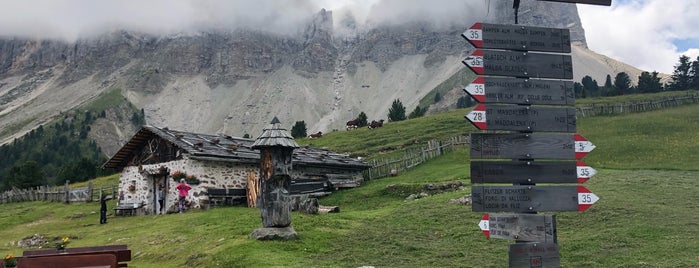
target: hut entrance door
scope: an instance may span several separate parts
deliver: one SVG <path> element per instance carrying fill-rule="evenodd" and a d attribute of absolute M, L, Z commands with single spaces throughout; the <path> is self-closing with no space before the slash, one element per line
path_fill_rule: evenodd
<path fill-rule="evenodd" d="M 152 183 L 153 181 L 152 187 L 153 191 L 151 196 L 153 196 L 152 204 L 153 204 L 152 208 L 153 214 L 163 214 L 167 212 L 166 207 L 167 209 L 167 202 L 168 184 L 167 175 L 159 174 L 154 174 L 152 177 Z"/>

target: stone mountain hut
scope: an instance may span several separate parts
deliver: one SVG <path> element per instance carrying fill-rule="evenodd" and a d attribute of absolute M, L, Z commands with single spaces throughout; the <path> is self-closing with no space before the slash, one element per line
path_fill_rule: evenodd
<path fill-rule="evenodd" d="M 177 192 L 175 188 L 180 178 L 185 178 L 192 188 L 187 199 L 191 208 L 203 208 L 224 203 L 243 202 L 251 198 L 247 190 L 248 181 L 258 181 L 260 166 L 260 152 L 251 148 L 255 140 L 221 135 L 200 134 L 150 126 L 144 126 L 113 156 L 102 167 L 121 170 L 118 199 L 119 204 L 136 204 L 139 214 L 152 214 L 173 212 L 177 211 Z M 369 167 L 365 162 L 321 148 L 301 147 L 294 150 L 292 158 L 291 195 L 324 196 L 340 188 L 350 188 L 359 186 L 363 180 L 362 172 Z M 164 201 L 161 209 L 156 197 L 160 185 L 164 190 Z"/>

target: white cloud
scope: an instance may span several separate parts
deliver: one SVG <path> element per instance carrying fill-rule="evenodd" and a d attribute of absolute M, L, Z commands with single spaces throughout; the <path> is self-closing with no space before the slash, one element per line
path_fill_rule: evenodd
<path fill-rule="evenodd" d="M 699 32 L 696 28 L 699 23 L 699 1 L 693 0 L 636 0 L 622 1 L 612 0 L 612 7 L 585 5 L 578 5 L 579 11 L 590 49 L 647 71 L 658 71 L 664 73 L 672 73 L 674 66 L 678 61 L 680 55 L 686 55 L 695 59 L 699 54 L 699 48 L 681 48 L 672 42 L 683 40 L 698 40 L 694 43 L 699 45 Z"/>

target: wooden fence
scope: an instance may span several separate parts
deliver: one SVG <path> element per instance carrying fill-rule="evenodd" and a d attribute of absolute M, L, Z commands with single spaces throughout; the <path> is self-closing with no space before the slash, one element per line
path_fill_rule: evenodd
<path fill-rule="evenodd" d="M 669 97 L 662 99 L 650 101 L 627 103 L 607 104 L 594 104 L 590 106 L 580 107 L 576 107 L 576 114 L 578 118 L 604 115 L 608 115 L 629 113 L 642 112 L 656 110 L 690 104 L 699 102 L 699 95 L 688 92 L 686 96 Z"/>
<path fill-rule="evenodd" d="M 365 179 L 369 180 L 386 177 L 397 174 L 399 172 L 407 170 L 420 164 L 454 150 L 455 148 L 468 146 L 470 142 L 468 136 L 457 136 L 445 141 L 440 142 L 435 140 L 431 141 L 428 141 L 426 147 L 406 149 L 401 157 L 393 159 L 378 160 L 370 161 L 369 163 L 371 167 L 363 173 Z"/>
<path fill-rule="evenodd" d="M 22 202 L 29 201 L 67 202 L 65 203 L 76 202 L 85 202 L 98 201 L 102 195 L 112 195 L 112 197 L 116 197 L 117 189 L 116 185 L 105 186 L 95 189 L 90 181 L 86 187 L 69 188 L 69 184 L 68 180 L 64 186 L 56 186 L 52 187 L 48 186 L 43 186 L 27 189 L 18 189 L 14 188 L 10 190 L 0 193 L 0 203 Z"/>

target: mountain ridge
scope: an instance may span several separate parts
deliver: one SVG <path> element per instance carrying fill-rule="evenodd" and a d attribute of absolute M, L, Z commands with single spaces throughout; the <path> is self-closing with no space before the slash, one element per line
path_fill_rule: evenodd
<path fill-rule="evenodd" d="M 350 17 L 341 19 L 343 30 L 336 33 L 332 11 L 322 9 L 300 34 L 281 35 L 249 30 L 199 32 L 189 35 L 157 36 L 120 30 L 95 38 L 68 43 L 59 41 L 10 39 L 0 40 L 0 120 L 0 142 L 4 144 L 41 124 L 45 124 L 65 112 L 85 105 L 111 89 L 119 89 L 124 98 L 146 113 L 146 123 L 180 130 L 241 136 L 248 134 L 255 138 L 272 117 L 277 116 L 290 128 L 294 121 L 307 121 L 308 132 L 327 131 L 344 128 L 344 122 L 364 112 L 373 120 L 384 119 L 393 100 L 400 99 L 410 112 L 435 87 L 465 67 L 459 62 L 473 49 L 460 35 L 476 18 L 470 19 L 468 23 L 439 28 L 427 22 L 415 22 L 396 25 L 379 25 L 369 29 L 360 29 Z M 639 70 L 620 63 L 600 62 L 601 56 L 586 49 L 584 35 L 575 6 L 557 3 L 545 5 L 536 1 L 523 1 L 522 9 L 531 16 L 523 16 L 520 23 L 551 27 L 569 26 L 574 45 L 573 54 L 574 62 L 584 62 L 583 68 L 574 63 L 576 82 L 588 73 L 600 82 L 612 71 L 627 71 L 632 79 L 641 74 Z M 111 155 L 136 130 L 128 128 L 124 116 L 115 116 L 110 123 L 94 128 L 90 133 L 107 155 Z M 495 9 L 482 21 L 506 24 L 511 18 L 511 9 L 499 1 L 493 4 Z M 125 112 L 111 111 L 116 115 Z"/>

